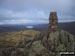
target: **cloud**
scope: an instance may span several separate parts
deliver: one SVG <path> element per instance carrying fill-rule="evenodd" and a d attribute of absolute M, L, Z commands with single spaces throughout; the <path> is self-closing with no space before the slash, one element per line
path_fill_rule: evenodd
<path fill-rule="evenodd" d="M 43 11 L 39 10 L 39 11 L 35 9 L 36 10 L 30 10 L 22 12 L 15 12 L 11 10 L 0 10 L 1 13 L 0 14 L 1 18 L 3 16 L 4 17 L 10 19 L 8 18 L 13 19 L 11 18 L 15 19 L 13 18 L 20 19 L 18 18 L 23 19 L 30 19 L 43 18 L 48 18 L 48 14 L 47 16 L 46 13 Z"/>
<path fill-rule="evenodd" d="M 32 21 L 30 20 L 2 20 L 4 21 L 0 22 L 0 25 L 7 24 L 23 24 L 32 23 Z"/>
<path fill-rule="evenodd" d="M 12 24 L 13 23 L 14 24 L 18 23 L 17 24 L 24 22 L 22 21 L 18 21 L 21 20 L 28 20 L 27 23 L 31 21 L 36 23 L 38 20 L 39 22 L 38 23 L 48 23 L 49 15 L 50 12 L 53 11 L 57 11 L 57 13 L 60 21 L 61 20 L 65 20 L 66 22 L 69 21 L 75 20 L 75 11 L 74 13 L 75 9 L 75 2 L 74 4 L 75 0 L 0 0 L 0 24 L 4 24 L 4 23 L 6 20 L 10 22 L 7 23 Z M 16 21 L 11 21 L 14 20 Z"/>

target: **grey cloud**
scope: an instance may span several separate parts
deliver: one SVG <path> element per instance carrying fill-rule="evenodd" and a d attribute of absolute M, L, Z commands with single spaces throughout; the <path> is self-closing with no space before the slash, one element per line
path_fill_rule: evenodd
<path fill-rule="evenodd" d="M 37 20 L 35 19 L 44 20 L 44 19 L 48 20 L 49 14 L 51 11 L 57 11 L 59 18 L 64 18 L 69 20 L 70 19 L 71 21 L 72 17 L 74 21 L 75 17 L 75 0 L 0 0 L 0 20 L 9 20 L 16 19 L 14 20 L 21 19 L 26 19 L 35 20 L 33 19 Z M 14 18 L 15 17 L 17 18 Z"/>

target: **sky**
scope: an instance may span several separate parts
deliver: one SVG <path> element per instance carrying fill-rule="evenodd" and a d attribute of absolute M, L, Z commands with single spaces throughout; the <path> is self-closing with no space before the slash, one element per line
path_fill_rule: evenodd
<path fill-rule="evenodd" d="M 75 21 L 75 0 L 0 0 L 0 25 L 7 24 L 30 24 L 28 23 L 32 24 L 31 23 L 35 24 L 40 23 L 38 24 L 44 23 L 48 23 L 49 21 L 48 22 L 49 18 L 50 12 L 56 11 L 58 16 L 58 21 L 61 22 L 70 22 Z"/>

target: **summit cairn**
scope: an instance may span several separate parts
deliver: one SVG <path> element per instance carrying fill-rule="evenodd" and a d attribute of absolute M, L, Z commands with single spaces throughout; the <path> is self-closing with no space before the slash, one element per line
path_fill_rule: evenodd
<path fill-rule="evenodd" d="M 58 31 L 58 20 L 57 13 L 55 12 L 51 12 L 49 18 L 49 28 L 48 26 L 49 29 L 48 30 L 54 31 Z"/>

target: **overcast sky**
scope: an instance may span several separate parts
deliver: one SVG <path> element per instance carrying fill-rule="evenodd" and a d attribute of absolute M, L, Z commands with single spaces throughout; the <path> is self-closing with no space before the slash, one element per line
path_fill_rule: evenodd
<path fill-rule="evenodd" d="M 58 15 L 59 19 L 59 22 L 68 22 L 75 21 L 75 0 L 0 0 L 0 24 L 14 24 L 29 23 L 48 23 L 49 15 L 51 11 L 56 11 Z"/>

